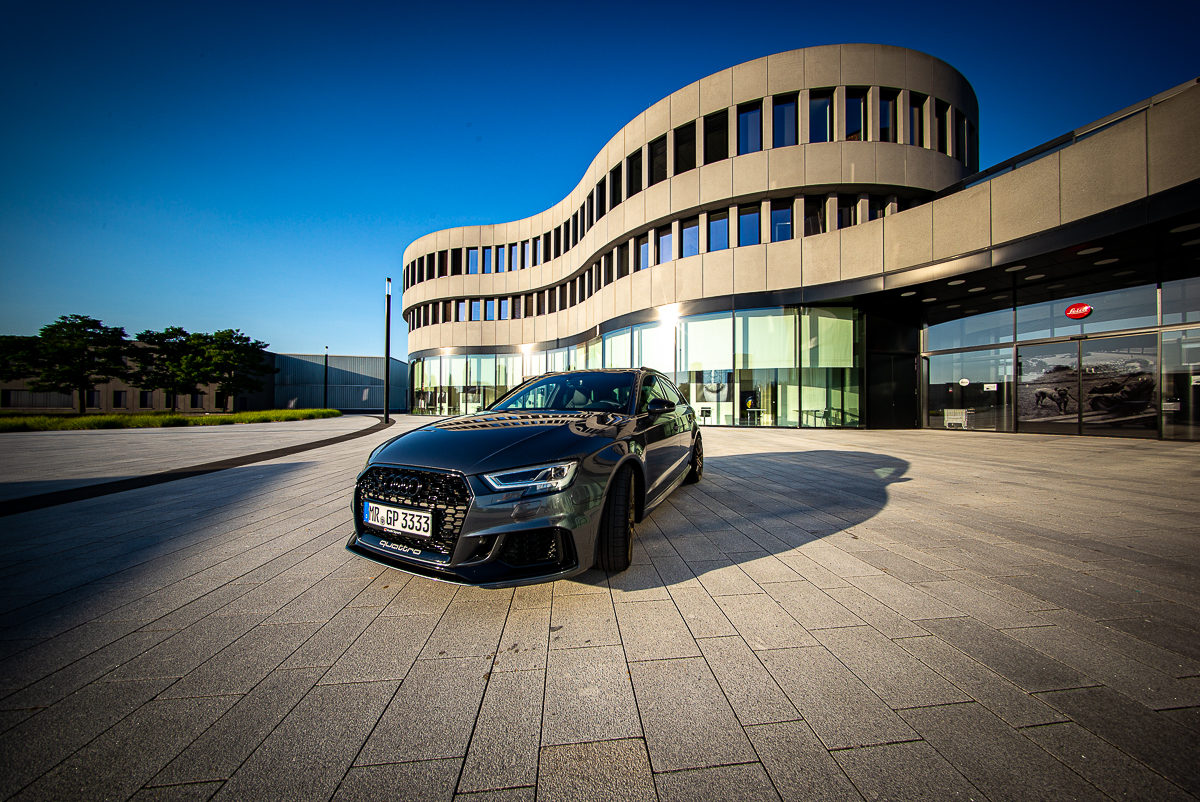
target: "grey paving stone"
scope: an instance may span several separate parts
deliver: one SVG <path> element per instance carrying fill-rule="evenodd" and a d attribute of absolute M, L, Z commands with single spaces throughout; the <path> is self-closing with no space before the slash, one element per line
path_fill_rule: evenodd
<path fill-rule="evenodd" d="M 0 797 L 7 799 L 148 701 L 169 684 L 169 680 L 156 679 L 116 683 L 93 683 L 56 704 L 23 721 L 0 736 L 0 763 L 5 769 L 0 775 Z"/>
<path fill-rule="evenodd" d="M 349 607 L 386 607 L 413 577 L 393 569 L 381 568 L 379 575 L 350 602 Z"/>
<path fill-rule="evenodd" d="M 465 756 L 471 734 L 487 682 L 491 660 L 487 657 L 421 660 L 415 663 L 355 761 L 356 765 L 412 761 Z"/>
<path fill-rule="evenodd" d="M 1042 699 L 1069 716 L 1078 724 L 1166 777 L 1194 795 L 1200 795 L 1200 742 L 1191 731 L 1176 724 L 1163 714 L 1155 712 L 1108 688 L 1098 687 L 1040 694 Z"/>
<path fill-rule="evenodd" d="M 730 637 L 701 639 L 698 643 L 713 674 L 742 725 L 794 720 L 801 717 L 755 654 L 740 637 Z"/>
<path fill-rule="evenodd" d="M 834 627 L 855 626 L 865 622 L 830 597 L 827 593 L 806 580 L 791 582 L 765 584 L 762 588 L 806 629 L 811 630 Z"/>
<path fill-rule="evenodd" d="M 746 575 L 761 586 L 767 583 L 787 583 L 803 581 L 802 577 L 773 554 L 769 554 L 761 556 L 735 554 L 731 558 Z"/>
<path fill-rule="evenodd" d="M 762 594 L 762 589 L 742 569 L 727 558 L 723 558 L 715 561 L 701 561 L 687 560 L 689 568 L 693 571 L 706 591 L 713 597 L 749 594 Z"/>
<path fill-rule="evenodd" d="M 969 697 L 941 676 L 924 665 L 890 640 L 870 627 L 860 626 L 817 631 L 816 637 L 825 647 L 893 709 L 968 701 Z"/>
<path fill-rule="evenodd" d="M 514 608 L 508 614 L 494 662 L 494 671 L 508 671 L 538 669 L 544 669 L 546 665 L 550 622 L 550 607 L 539 607 L 537 608 Z"/>
<path fill-rule="evenodd" d="M 277 670 L 241 699 L 207 730 L 192 742 L 152 779 L 153 785 L 171 785 L 228 779 L 246 759 L 312 688 L 323 673 L 322 669 Z"/>
<path fill-rule="evenodd" d="M 657 797 L 645 743 L 638 739 L 614 740 L 543 747 L 540 754 L 537 802 L 657 802 Z"/>
<path fill-rule="evenodd" d="M 923 621 L 923 625 L 933 633 L 997 673 L 1029 692 L 1080 687 L 1097 683 L 1081 673 L 1021 644 L 1012 638 L 969 617 Z"/>
<path fill-rule="evenodd" d="M 963 615 L 961 611 L 900 580 L 888 575 L 878 576 L 858 576 L 849 578 L 852 584 L 907 619 L 916 620 L 945 618 Z"/>
<path fill-rule="evenodd" d="M 619 645 L 621 641 L 611 598 L 607 591 L 601 594 L 593 593 L 556 596 L 553 602 L 549 646 L 551 650 L 570 648 Z"/>
<path fill-rule="evenodd" d="M 794 705 L 828 749 L 836 749 L 912 739 L 918 737 L 893 711 L 860 680 L 826 650 L 820 646 L 810 648 L 784 649 L 760 652 L 759 657 Z"/>
<path fill-rule="evenodd" d="M 752 649 L 774 649 L 813 645 L 817 643 L 816 639 L 767 594 L 761 593 L 747 596 L 725 596 L 714 599 L 725 616 Z"/>
<path fill-rule="evenodd" d="M 745 762 L 755 759 L 754 753 L 738 721 L 704 660 L 700 658 L 658 660 L 632 664 L 630 670 L 653 769 L 657 772 Z"/>
<path fill-rule="evenodd" d="M 1161 711 L 1163 715 L 1165 715 L 1173 721 L 1195 732 L 1200 733 L 1200 707 Z"/>
<path fill-rule="evenodd" d="M 381 615 L 372 621 L 354 642 L 336 661 L 322 680 L 323 684 L 403 679 L 416 659 L 440 617 L 435 615 L 409 615 L 385 617 Z"/>
<path fill-rule="evenodd" d="M 348 607 L 337 614 L 290 655 L 280 668 L 293 669 L 320 666 L 328 667 L 333 665 L 379 614 L 379 608 L 360 608 Z"/>
<path fill-rule="evenodd" d="M 631 565 L 627 570 L 609 577 L 614 603 L 641 601 L 668 600 L 670 596 L 661 577 L 652 563 Z"/>
<path fill-rule="evenodd" d="M 928 634 L 927 631 L 868 594 L 853 586 L 822 589 L 829 596 L 863 621 L 890 638 L 912 637 Z"/>
<path fill-rule="evenodd" d="M 245 694 L 285 660 L 314 633 L 318 625 L 313 623 L 264 625 L 252 629 L 238 640 L 167 689 L 161 696 L 165 698 L 208 696 L 227 694 Z"/>
<path fill-rule="evenodd" d="M 1195 631 L 1153 617 L 1147 618 L 1138 617 L 1106 622 L 1111 626 L 1126 632 L 1148 642 L 1193 660 L 1200 660 L 1200 639 Z"/>
<path fill-rule="evenodd" d="M 702 587 L 674 587 L 671 591 L 672 598 L 694 638 L 702 638 L 735 635 L 737 631 L 719 607 Z"/>
<path fill-rule="evenodd" d="M 1100 738 L 1072 722 L 1026 728 L 1020 732 L 1114 799 L 1148 799 L 1183 802 L 1194 798 L 1175 785 Z"/>
<path fill-rule="evenodd" d="M 554 597 L 563 596 L 598 594 L 608 595 L 610 593 L 606 573 L 598 568 L 593 568 L 570 579 L 557 581 L 552 584 Z"/>
<path fill-rule="evenodd" d="M 813 800 L 817 802 L 861 802 L 862 797 L 807 724 L 801 721 L 786 722 L 747 727 L 746 731 L 770 779 L 784 800 Z"/>
<path fill-rule="evenodd" d="M 237 698 L 227 696 L 198 699 L 183 699 L 152 701 L 142 706 L 22 792 L 17 799 L 81 799 L 128 798 L 234 703 Z"/>
<path fill-rule="evenodd" d="M 512 609 L 525 609 L 548 608 L 552 605 L 553 584 L 542 584 L 538 585 L 519 587 L 515 589 L 512 604 Z"/>
<path fill-rule="evenodd" d="M 232 616 L 210 616 L 183 630 L 124 664 L 108 675 L 107 679 L 121 681 L 167 677 L 181 677 L 187 674 L 238 639 L 260 622 L 265 616 L 256 614 Z"/>
<path fill-rule="evenodd" d="M 449 606 L 428 640 L 422 653 L 422 659 L 443 657 L 495 656 L 508 611 L 507 605 L 481 604 L 456 599 Z"/>
<path fill-rule="evenodd" d="M 408 616 L 412 615 L 425 616 L 441 616 L 449 605 L 455 594 L 457 589 L 454 585 L 438 582 L 420 577 L 413 577 L 398 594 L 394 597 L 381 614 L 383 616 Z"/>
<path fill-rule="evenodd" d="M 862 558 L 830 545 L 827 540 L 823 540 L 818 543 L 808 545 L 801 548 L 801 552 L 812 561 L 839 577 L 843 578 L 882 575 L 883 571 L 864 559 L 869 555 L 863 554 Z"/>
<path fill-rule="evenodd" d="M 323 623 L 328 621 L 360 595 L 369 582 L 362 579 L 326 579 L 318 582 L 284 606 L 266 620 L 268 624 L 286 624 L 312 622 Z"/>
<path fill-rule="evenodd" d="M 410 802 L 448 802 L 454 798 L 454 789 L 462 763 L 461 759 L 443 759 L 364 766 L 356 766 L 351 768 L 333 796 L 334 802 L 393 802 L 400 799 Z"/>
<path fill-rule="evenodd" d="M 39 680 L 107 645 L 119 640 L 140 627 L 140 623 L 128 621 L 90 623 L 84 624 L 29 648 L 0 663 L 0 689 L 19 689 Z"/>
<path fill-rule="evenodd" d="M 144 788 L 139 791 L 131 798 L 131 802 L 205 802 L 218 792 L 222 784 L 221 782 L 211 782 L 172 786 Z"/>
<path fill-rule="evenodd" d="M 364 682 L 344 685 L 316 685 L 253 753 L 218 793 L 217 799 L 273 798 L 295 800 L 328 800 L 344 777 L 398 686 L 395 682 Z"/>
<path fill-rule="evenodd" d="M 597 647 L 550 651 L 543 712 L 542 733 L 542 746 L 624 738 L 641 738 L 642 730 L 626 662 L 621 647 Z"/>
<path fill-rule="evenodd" d="M 457 788 L 459 792 L 488 790 L 536 784 L 537 776 L 545 677 L 544 670 L 497 673 L 491 675 L 471 738 L 468 753 Z"/>
<path fill-rule="evenodd" d="M 741 802 L 779 802 L 780 798 L 762 766 L 757 763 L 696 769 L 654 775 L 660 802 L 722 802 L 735 799 Z"/>
<path fill-rule="evenodd" d="M 1024 626 L 1033 626 L 1040 623 L 1036 615 L 1013 606 L 982 591 L 959 581 L 953 577 L 938 581 L 922 582 L 917 585 L 921 590 L 963 612 L 997 629 Z"/>
<path fill-rule="evenodd" d="M 831 754 L 865 798 L 874 802 L 940 802 L 951 799 L 972 800 L 987 799 L 928 744 L 923 742 L 906 742 L 835 751 Z"/>
<path fill-rule="evenodd" d="M 652 561 L 655 568 L 667 589 L 673 596 L 680 589 L 703 589 L 688 563 L 672 551 L 669 555 L 652 555 Z"/>
<path fill-rule="evenodd" d="M 655 660 L 699 656 L 700 652 L 688 628 L 672 600 L 662 601 L 647 601 L 628 603 L 619 603 L 615 605 L 622 643 L 628 661 Z"/>
<path fill-rule="evenodd" d="M 455 802 L 535 802 L 538 788 L 531 786 L 473 793 L 457 793 L 454 798 Z"/>
<path fill-rule="evenodd" d="M 1036 576 L 1016 576 L 1014 577 L 996 577 L 996 581 L 1010 585 L 1030 595 L 1041 598 L 1058 606 L 1095 620 L 1101 620 L 1123 618 L 1128 614 L 1121 605 L 1115 604 L 1079 590 L 1049 582 L 1045 578 Z"/>

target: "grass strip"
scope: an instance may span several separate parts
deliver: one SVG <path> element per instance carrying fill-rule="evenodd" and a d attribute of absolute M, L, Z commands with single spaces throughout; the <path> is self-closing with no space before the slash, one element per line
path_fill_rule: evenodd
<path fill-rule="evenodd" d="M 305 420 L 338 417 L 342 415 L 341 411 L 330 409 L 307 409 L 303 410 L 271 410 L 243 412 L 229 414 L 185 415 L 166 412 L 131 414 L 59 415 L 13 414 L 0 414 L 0 432 L 143 428 L 225 425 Z"/>

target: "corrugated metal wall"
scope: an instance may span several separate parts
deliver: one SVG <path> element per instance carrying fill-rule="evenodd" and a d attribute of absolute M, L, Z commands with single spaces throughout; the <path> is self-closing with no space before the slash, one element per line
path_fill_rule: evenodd
<path fill-rule="evenodd" d="M 384 402 L 383 371 L 383 357 L 330 356 L 329 361 L 329 407 L 342 410 L 382 409 Z M 275 365 L 281 370 L 275 377 L 275 407 L 280 408 L 321 408 L 324 394 L 324 355 L 298 354 L 276 354 Z M 401 360 L 391 359 L 391 393 L 390 404 L 392 411 L 406 410 L 408 365 Z"/>

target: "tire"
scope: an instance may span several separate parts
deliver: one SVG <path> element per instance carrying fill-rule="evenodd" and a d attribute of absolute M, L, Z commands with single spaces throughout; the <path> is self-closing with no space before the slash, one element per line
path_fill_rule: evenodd
<path fill-rule="evenodd" d="M 704 464 L 704 459 L 702 439 L 698 432 L 695 441 L 688 473 L 684 481 L 685 484 L 691 484 L 698 483 L 703 478 Z"/>
<path fill-rule="evenodd" d="M 598 545 L 598 566 L 606 571 L 617 573 L 626 570 L 632 561 L 632 548 L 635 525 L 635 489 L 633 471 L 628 465 L 620 469 L 611 486 L 600 523 Z"/>

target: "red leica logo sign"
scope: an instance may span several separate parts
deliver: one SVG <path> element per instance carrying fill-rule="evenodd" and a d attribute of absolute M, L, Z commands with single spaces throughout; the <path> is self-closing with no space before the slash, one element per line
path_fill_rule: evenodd
<path fill-rule="evenodd" d="M 1071 305 L 1065 311 L 1065 315 L 1069 318 L 1076 320 L 1081 320 L 1089 316 L 1093 312 L 1093 307 L 1089 304 L 1080 302 Z"/>

